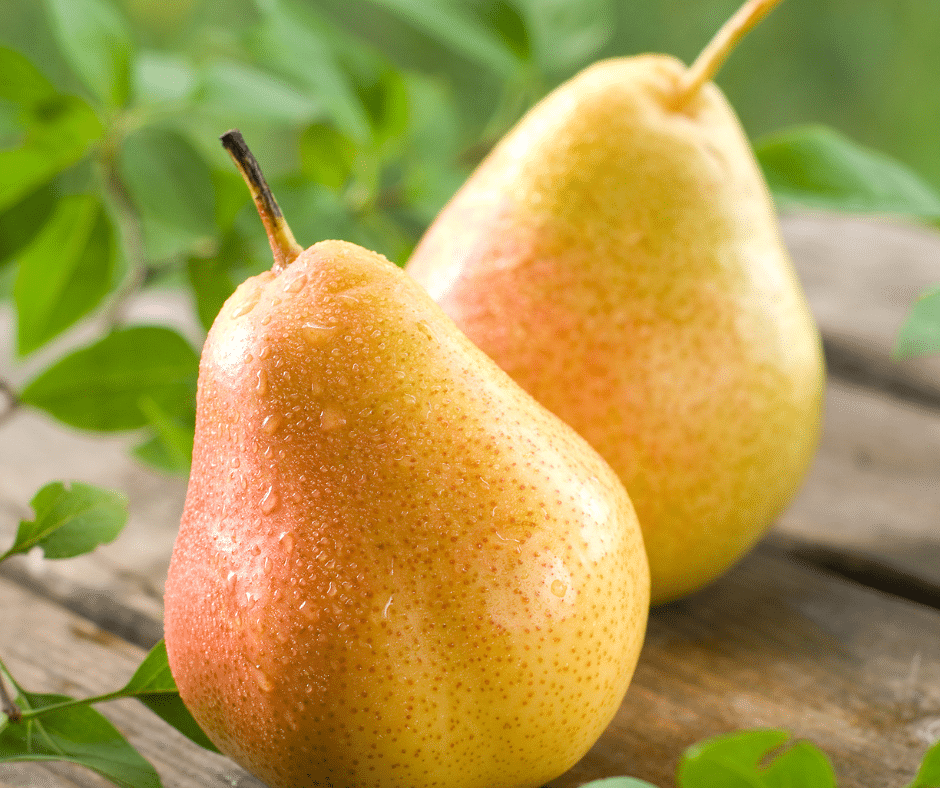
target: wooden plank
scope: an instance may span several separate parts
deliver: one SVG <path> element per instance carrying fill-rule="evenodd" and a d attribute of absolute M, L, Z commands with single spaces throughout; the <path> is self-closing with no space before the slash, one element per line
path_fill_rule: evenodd
<path fill-rule="evenodd" d="M 71 764 L 51 762 L 46 764 L 24 763 L 12 763 L 0 764 L 0 788 L 114 788 L 113 783 L 87 770 Z"/>
<path fill-rule="evenodd" d="M 179 521 L 186 485 L 185 479 L 161 475 L 141 466 L 128 454 L 133 441 L 123 436 L 100 436 L 67 429 L 40 414 L 22 410 L 0 427 L 0 544 L 12 544 L 20 519 L 33 519 L 29 501 L 40 488 L 53 480 L 80 481 L 120 491 L 129 496 L 130 519 L 127 527 L 116 541 L 99 548 L 93 553 L 64 561 L 46 561 L 38 554 L 14 558 L 4 564 L 2 573 L 14 572 L 18 578 L 30 577 L 36 585 L 45 585 L 52 597 L 64 602 L 71 597 L 85 615 L 96 616 L 90 606 L 106 609 L 110 598 L 135 612 L 140 621 L 161 619 L 163 582 Z M 121 632 L 139 644 L 153 643 L 153 631 Z"/>
<path fill-rule="evenodd" d="M 775 532 L 803 555 L 830 563 L 840 554 L 869 567 L 881 562 L 887 567 L 940 588 L 940 533 L 936 526 L 940 508 L 940 411 L 835 378 L 831 378 L 827 396 L 825 429 L 818 457 L 799 497 L 781 519 Z M 29 516 L 28 500 L 38 487 L 54 478 L 73 478 L 129 491 L 131 502 L 131 524 L 119 540 L 87 556 L 64 562 L 42 562 L 37 556 L 18 563 L 18 578 L 30 577 L 47 588 L 56 599 L 113 627 L 108 611 L 98 612 L 88 603 L 113 599 L 139 614 L 121 633 L 139 643 L 152 643 L 156 633 L 139 628 L 139 622 L 161 618 L 163 580 L 185 493 L 185 480 L 152 473 L 127 457 L 128 437 L 101 437 L 64 429 L 43 416 L 23 410 L 0 428 L 0 539 L 11 539 L 20 518 Z M 851 335 L 875 357 L 887 358 L 894 334 L 916 294 L 940 273 L 940 232 L 840 217 L 791 217 L 784 226 L 819 321 L 832 343 Z M 174 321 L 184 330 L 186 308 L 180 293 L 150 293 L 135 306 L 135 317 Z M 930 376 L 936 359 L 926 359 L 907 365 Z M 20 379 L 30 371 L 23 367 L 14 371 Z"/>
<path fill-rule="evenodd" d="M 840 553 L 866 559 L 919 579 L 940 591 L 940 411 L 831 379 L 827 391 L 824 432 L 817 456 L 801 492 L 778 522 L 773 533 L 789 540 L 790 546 L 810 557 L 814 548 L 821 559 L 825 550 L 833 558 Z"/>
<path fill-rule="evenodd" d="M 775 529 L 776 539 L 801 555 L 831 564 L 836 559 L 858 564 L 862 575 L 878 563 L 937 588 L 940 575 L 938 516 L 940 444 L 936 411 L 833 378 L 829 384 L 825 432 L 819 455 L 802 492 Z M 23 410 L 0 427 L 0 539 L 10 541 L 20 518 L 29 517 L 28 499 L 43 484 L 55 478 L 76 479 L 128 491 L 131 501 L 131 524 L 119 540 L 87 557 L 52 563 L 31 555 L 12 570 L 21 581 L 28 577 L 52 597 L 141 643 L 151 643 L 159 632 L 153 623 L 161 617 L 163 581 L 185 489 L 185 480 L 168 478 L 142 468 L 127 456 L 128 437 L 99 437 L 65 429 L 39 414 Z M 869 364 L 877 360 L 926 391 L 940 371 L 936 357 L 895 365 L 888 357 L 895 333 L 916 294 L 940 276 L 940 233 L 915 227 L 830 216 L 802 216 L 785 219 L 784 230 L 812 304 L 829 344 L 859 352 Z M 0 375 L 21 382 L 69 345 L 86 339 L 90 328 L 85 326 L 77 336 L 8 369 L 6 359 L 12 358 L 12 316 L 8 307 L 0 306 Z M 132 308 L 132 319 L 173 323 L 196 338 L 182 294 L 161 292 L 145 294 Z M 115 613 L 129 608 L 136 614 L 124 625 L 115 619 Z"/>
<path fill-rule="evenodd" d="M 781 727 L 820 746 L 832 760 L 842 788 L 905 785 L 913 776 L 926 748 L 940 737 L 940 613 L 796 565 L 783 555 L 764 547 L 709 589 L 685 601 L 654 610 L 640 663 L 625 701 L 608 730 L 586 757 L 564 776 L 551 783 L 552 788 L 573 788 L 591 779 L 624 774 L 644 778 L 663 788 L 672 787 L 678 760 L 684 748 L 704 738 L 744 728 Z"/>
<path fill-rule="evenodd" d="M 127 682 L 146 652 L 101 629 L 95 624 L 46 601 L 6 580 L 0 579 L 0 654 L 18 681 L 30 691 L 62 693 L 77 697 L 89 696 L 116 689 Z M 262 784 L 226 759 L 203 750 L 190 742 L 134 700 L 124 700 L 98 706 L 157 769 L 166 788 L 262 788 Z M 16 764 L 0 764 L 0 785 L 61 788 L 101 788 L 112 784 L 89 771 L 66 764 Z"/>
<path fill-rule="evenodd" d="M 828 386 L 824 433 L 817 457 L 800 494 L 775 525 L 774 536 L 787 538 L 789 547 L 809 558 L 814 549 L 818 560 L 833 560 L 840 554 L 877 563 L 940 587 L 940 412 L 834 379 Z M 126 532 L 114 543 L 82 558 L 49 563 L 33 555 L 2 571 L 24 583 L 27 577 L 58 601 L 139 644 L 150 645 L 160 634 L 152 622 L 161 618 L 163 582 L 185 490 L 185 480 L 162 477 L 138 467 L 115 441 L 65 431 L 34 415 L 23 413 L 7 428 L 14 439 L 0 445 L 0 458 L 10 457 L 10 489 L 34 490 L 43 482 L 60 476 L 127 488 L 131 494 L 131 521 Z M 5 541 L 12 540 L 19 518 L 29 516 L 28 508 L 18 506 L 14 516 L 0 517 L 0 534 Z M 137 614 L 128 621 L 119 621 L 116 614 L 129 608 Z M 18 454 L 25 461 L 12 468 L 12 455 Z"/>
<path fill-rule="evenodd" d="M 782 224 L 784 237 L 825 340 L 831 372 L 867 381 L 868 386 L 892 390 L 935 403 L 940 402 L 940 354 L 901 361 L 893 360 L 891 354 L 898 331 L 917 296 L 927 288 L 940 283 L 940 231 L 912 224 L 829 214 L 804 214 L 784 217 Z"/>
<path fill-rule="evenodd" d="M 909 780 L 927 746 L 940 737 L 940 613 L 803 567 L 765 546 L 709 589 L 687 600 L 655 610 L 633 685 L 609 729 L 582 762 L 550 785 L 554 788 L 571 788 L 604 776 L 632 774 L 669 788 L 682 750 L 705 737 L 748 727 L 781 726 L 820 745 L 834 761 L 842 788 L 903 785 Z M 20 680 L 31 690 L 89 694 L 121 686 L 139 662 L 142 651 L 6 581 L 0 580 L 0 651 Z M 132 700 L 107 705 L 102 709 L 157 767 L 167 788 L 219 787 L 259 788 L 260 784 L 227 761 L 199 750 Z M 0 783 L 58 788 L 100 788 L 100 781 L 75 768 L 0 764 Z"/>

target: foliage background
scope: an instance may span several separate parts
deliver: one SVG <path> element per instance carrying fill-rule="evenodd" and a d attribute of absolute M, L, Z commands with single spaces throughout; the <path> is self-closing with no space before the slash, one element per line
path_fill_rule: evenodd
<path fill-rule="evenodd" d="M 191 450 L 199 337 L 181 334 L 168 325 L 135 325 L 127 319 L 129 300 L 146 288 L 171 287 L 189 292 L 193 323 L 205 329 L 239 280 L 271 265 L 267 243 L 244 186 L 217 141 L 220 132 L 239 126 L 258 156 L 299 240 L 305 245 L 330 236 L 356 241 L 403 263 L 425 227 L 488 149 L 531 104 L 581 67 L 601 57 L 662 50 L 690 62 L 741 0 L 0 0 L 0 331 L 13 331 L 13 354 L 0 358 L 0 423 L 20 406 L 39 408 L 69 427 L 100 432 L 132 432 L 137 458 L 169 472 L 186 472 Z M 739 48 L 718 78 L 752 138 L 802 123 L 825 124 L 910 166 L 905 171 L 828 133 L 777 137 L 764 148 L 782 180 L 767 175 L 778 199 L 793 189 L 818 207 L 899 213 L 940 224 L 940 90 L 940 3 L 934 0 L 787 0 Z M 35 757 L 74 760 L 129 788 L 160 786 L 158 775 L 89 704 L 135 696 L 197 742 L 208 744 L 182 707 L 159 644 L 124 688 L 83 700 L 28 693 L 0 666 L 16 693 L 26 727 L 0 722 L 0 761 Z M 33 497 L 34 520 L 22 520 L 13 545 L 0 559 L 40 547 L 47 558 L 70 558 L 114 539 L 126 521 L 126 497 L 78 483 L 51 482 Z M 939 288 L 915 306 L 906 339 L 907 353 L 940 347 Z M 835 784 L 825 756 L 796 746 L 785 756 L 806 775 L 806 758 L 815 764 L 819 787 Z M 23 733 L 44 727 L 76 734 L 76 750 L 63 738 L 47 751 Z M 710 755 L 729 744 L 718 740 L 686 756 L 707 785 Z M 936 746 L 911 788 L 934 784 L 940 750 Z M 770 731 L 773 747 L 787 734 Z"/>
<path fill-rule="evenodd" d="M 740 0 L 139 0 L 4 0 L 0 5 L 0 296 L 14 316 L 15 359 L 0 359 L 0 418 L 19 404 L 40 408 L 71 427 L 102 431 L 143 430 L 137 457 L 167 470 L 186 471 L 191 438 L 198 337 L 186 339 L 167 327 L 127 326 L 126 302 L 144 287 L 186 287 L 198 322 L 207 328 L 223 301 L 244 277 L 270 266 L 270 253 L 244 186 L 218 142 L 219 133 L 238 126 L 259 158 L 297 237 L 304 246 L 324 238 L 351 239 L 403 264 L 423 230 L 487 150 L 533 102 L 588 63 L 605 56 L 664 50 L 690 62 Z M 935 87 L 940 68 L 940 3 L 934 0 L 787 0 L 743 42 L 717 77 L 753 139 L 794 124 L 823 123 L 908 165 L 928 182 L 940 187 L 940 92 Z M 53 342 L 90 317 L 98 319 L 99 341 L 66 357 Z M 940 213 L 936 196 L 902 178 L 904 190 L 934 220 Z M 24 363 L 41 372 L 19 390 L 5 384 L 6 370 Z"/>
<path fill-rule="evenodd" d="M 532 102 L 594 58 L 661 50 L 689 61 L 739 4 L 738 0 L 264 0 L 78 0 L 71 4 L 26 0 L 6 0 L 0 7 L 0 43 L 23 53 L 63 92 L 95 98 L 63 44 L 63 37 L 93 53 L 102 42 L 84 39 L 75 19 L 57 22 L 55 8 L 70 5 L 77 20 L 85 5 L 113 8 L 124 31 L 129 87 L 123 108 L 105 118 L 105 138 L 118 147 L 131 135 L 132 155 L 144 156 L 150 141 L 132 137 L 139 128 L 170 128 L 182 133 L 214 169 L 228 165 L 215 140 L 227 127 L 240 126 L 271 177 L 302 240 L 338 235 L 363 242 L 401 261 L 425 225 L 483 152 Z M 940 68 L 940 3 L 931 0 L 787 0 L 742 44 L 718 78 L 753 138 L 794 123 L 820 122 L 906 163 L 940 186 L 940 92 L 935 87 Z M 220 223 L 205 203 L 237 194 L 203 193 L 193 174 L 190 194 L 159 194 L 191 217 L 188 239 L 179 227 L 150 230 L 148 252 L 160 259 L 196 247 L 196 236 L 214 237 Z M 14 145 L 21 130 L 10 102 L 0 102 L 0 142 Z M 140 171 L 128 186 L 136 203 L 158 203 L 135 192 L 159 188 Z M 354 183 L 345 182 L 346 168 L 354 170 Z"/>

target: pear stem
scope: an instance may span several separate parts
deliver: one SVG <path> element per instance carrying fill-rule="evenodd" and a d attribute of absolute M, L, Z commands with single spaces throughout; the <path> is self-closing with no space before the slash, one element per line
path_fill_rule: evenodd
<path fill-rule="evenodd" d="M 304 250 L 294 237 L 271 191 L 255 158 L 238 130 L 233 129 L 221 135 L 220 139 L 249 188 L 251 194 L 267 234 L 275 262 L 272 270 L 279 274 Z"/>
<path fill-rule="evenodd" d="M 783 0 L 748 0 L 728 19 L 702 51 L 680 80 L 677 90 L 676 106 L 680 109 L 687 104 L 705 83 L 712 79 L 743 37 Z"/>

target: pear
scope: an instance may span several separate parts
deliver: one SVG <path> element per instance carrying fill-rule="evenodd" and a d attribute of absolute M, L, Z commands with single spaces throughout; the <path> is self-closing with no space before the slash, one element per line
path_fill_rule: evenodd
<path fill-rule="evenodd" d="M 274 251 L 274 268 L 244 282 L 225 304 L 208 334 L 200 364 L 192 474 L 165 591 L 165 634 L 170 666 L 185 705 L 218 748 L 274 788 L 378 786 L 385 788 L 536 788 L 572 766 L 596 740 L 622 702 L 643 641 L 649 601 L 648 564 L 633 507 L 616 474 L 579 435 L 536 402 L 466 338 L 412 279 L 382 256 L 348 243 L 326 240 L 303 251 L 298 247 L 240 136 L 233 131 L 222 138 L 252 189 Z"/>
<path fill-rule="evenodd" d="M 814 453 L 820 428 L 824 370 L 819 335 L 782 240 L 768 189 L 735 113 L 710 77 L 738 39 L 778 0 L 747 3 L 723 28 L 691 68 L 666 55 L 650 54 L 597 62 L 544 98 L 501 140 L 435 220 L 409 260 L 407 270 L 478 345 L 531 394 L 585 437 L 618 472 L 637 510 L 650 560 L 653 602 L 665 602 L 693 592 L 719 576 L 752 547 L 797 491 Z"/>

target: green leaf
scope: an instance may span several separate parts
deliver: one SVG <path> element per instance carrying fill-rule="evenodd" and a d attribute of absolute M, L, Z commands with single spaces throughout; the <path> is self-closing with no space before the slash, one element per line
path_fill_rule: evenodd
<path fill-rule="evenodd" d="M 81 160 L 95 141 L 100 137 L 102 127 L 90 106 L 78 97 L 58 96 L 42 104 L 41 114 L 34 119 L 25 138 L 18 147 L 0 150 L 0 211 L 5 210 L 18 202 L 38 187 L 50 181 L 56 174 Z"/>
<path fill-rule="evenodd" d="M 40 187 L 0 214 L 0 267 L 11 261 L 15 255 L 32 241 L 50 218 L 55 206 L 55 196 L 52 188 L 47 184 Z"/>
<path fill-rule="evenodd" d="M 178 452 L 174 451 L 172 447 L 168 447 L 161 435 L 154 430 L 145 430 L 144 434 L 148 437 L 132 449 L 132 456 L 141 463 L 157 471 L 172 475 L 183 475 L 188 471 L 190 466 L 182 462 Z"/>
<path fill-rule="evenodd" d="M 771 752 L 789 740 L 790 734 L 786 731 L 769 729 L 739 732 L 707 739 L 688 748 L 684 754 L 679 767 L 677 782 L 680 788 L 768 788 L 758 770 L 759 763 Z M 809 784 L 803 788 L 812 788 Z"/>
<path fill-rule="evenodd" d="M 122 697 L 158 693 L 177 693 L 177 687 L 169 667 L 165 643 L 162 639 L 151 650 L 139 666 L 129 681 L 119 692 Z"/>
<path fill-rule="evenodd" d="M 356 149 L 355 143 L 332 126 L 327 124 L 320 123 L 308 126 L 302 134 L 300 142 L 300 156 L 304 175 L 311 180 L 335 191 L 344 187 L 352 175 L 355 163 Z"/>
<path fill-rule="evenodd" d="M 550 73 L 578 67 L 596 58 L 600 49 L 613 37 L 616 25 L 616 9 L 612 0 L 584 0 L 574 3 L 569 0 L 523 0 L 520 4 L 524 12 L 533 41 L 533 46 L 542 69 Z"/>
<path fill-rule="evenodd" d="M 921 293 L 901 326 L 894 348 L 895 358 L 906 358 L 940 351 L 940 285 Z"/>
<path fill-rule="evenodd" d="M 159 469 L 170 473 L 185 474 L 190 470 L 194 436 L 194 426 L 182 424 L 169 416 L 152 397 L 142 397 L 140 403 L 140 407 L 147 417 L 153 432 L 153 437 L 134 449 L 134 455 L 140 460 Z"/>
<path fill-rule="evenodd" d="M 387 140 L 398 142 L 407 133 L 410 120 L 410 100 L 407 85 L 400 72 L 390 68 L 383 68 L 375 79 L 358 85 L 358 93 L 369 115 L 375 141 L 378 145 Z"/>
<path fill-rule="evenodd" d="M 46 0 L 46 4 L 61 51 L 76 74 L 95 97 L 108 107 L 122 107 L 129 97 L 131 60 L 134 53 L 134 45 L 126 22 L 108 0 Z"/>
<path fill-rule="evenodd" d="M 18 317 L 17 348 L 21 356 L 31 353 L 62 332 L 98 306 L 110 289 L 114 278 L 116 247 L 109 219 L 98 197 L 89 195 L 72 195 L 59 201 L 50 219 L 19 257 L 19 267 L 14 289 Z"/>
<path fill-rule="evenodd" d="M 367 120 L 350 81 L 339 65 L 326 27 L 323 23 L 317 28 L 313 27 L 309 19 L 293 12 L 277 0 L 259 0 L 263 18 L 253 38 L 253 49 L 258 58 L 272 69 L 284 75 L 322 103 L 323 112 L 343 132 L 359 140 L 365 140 L 368 132 Z"/>
<path fill-rule="evenodd" d="M 177 104 L 191 100 L 199 82 L 196 70 L 190 61 L 180 54 L 153 50 L 141 51 L 134 63 L 133 80 L 135 100 L 146 105 Z"/>
<path fill-rule="evenodd" d="M 188 279 L 194 295 L 196 308 L 201 323 L 206 330 L 210 328 L 222 306 L 236 288 L 236 283 L 231 273 L 232 269 L 244 262 L 249 253 L 241 236 L 236 231 L 231 231 L 223 236 L 222 242 L 215 256 L 210 258 L 190 257 L 187 266 Z"/>
<path fill-rule="evenodd" d="M 492 0 L 481 10 L 481 14 L 491 29 L 498 33 L 503 41 L 521 61 L 528 61 L 532 54 L 532 45 L 526 22 L 520 14 L 519 10 L 511 3 L 504 0 Z"/>
<path fill-rule="evenodd" d="M 798 207 L 855 212 L 902 215 L 932 220 L 940 219 L 940 194 L 910 169 L 880 153 L 866 149 L 832 129 L 819 126 L 808 126 L 788 130 L 759 141 L 755 146 L 758 159 L 779 207 L 783 209 Z"/>
<path fill-rule="evenodd" d="M 486 26 L 479 23 L 458 5 L 447 0 L 370 0 L 374 4 L 392 12 L 416 28 L 457 53 L 503 77 L 507 77 L 514 73 L 519 63 L 515 54 L 503 41 Z"/>
<path fill-rule="evenodd" d="M 22 138 L 25 130 L 25 124 L 22 111 L 12 103 L 0 98 L 0 149 L 8 148 L 17 146 Z"/>
<path fill-rule="evenodd" d="M 230 230 L 238 217 L 252 201 L 245 187 L 244 181 L 235 168 L 226 166 L 225 169 L 213 169 L 212 174 L 216 196 L 216 225 L 221 230 Z M 252 205 L 252 210 L 256 211 Z"/>
<path fill-rule="evenodd" d="M 185 422 L 193 410 L 198 366 L 197 354 L 182 336 L 169 328 L 139 326 L 116 330 L 96 343 L 71 353 L 33 379 L 19 395 L 23 403 L 44 410 L 64 423 L 83 429 L 106 431 L 134 429 L 148 424 L 148 417 L 140 408 L 141 399 L 149 395 L 169 417 Z"/>
<path fill-rule="evenodd" d="M 809 742 L 802 741 L 795 744 L 780 756 L 762 772 L 764 783 L 768 788 L 836 788 L 836 776 L 829 760 L 823 752 Z"/>
<path fill-rule="evenodd" d="M 306 91 L 295 87 L 282 78 L 253 67 L 231 61 L 211 63 L 204 75 L 202 93 L 199 109 L 225 119 L 230 126 L 244 125 L 241 121 L 252 122 L 281 123 L 295 125 L 306 123 L 324 116 L 323 104 Z"/>
<path fill-rule="evenodd" d="M 375 238 L 366 238 L 367 229 L 364 223 L 350 213 L 348 206 L 338 194 L 312 182 L 284 184 L 278 188 L 278 197 L 285 216 L 297 217 L 291 220 L 291 226 L 297 239 L 312 239 L 341 238 L 368 248 L 376 248 L 374 244 Z"/>
<path fill-rule="evenodd" d="M 155 770 L 104 716 L 89 706 L 80 705 L 47 712 L 41 716 L 18 723 L 8 722 L 0 733 L 0 762 L 25 761 L 67 761 L 92 769 L 122 788 L 161 788 L 161 782 Z M 16 701 L 20 708 L 34 710 L 73 700 L 65 695 L 28 693 L 20 691 Z"/>
<path fill-rule="evenodd" d="M 914 781 L 908 785 L 907 788 L 940 788 L 940 741 L 929 748 L 925 755 Z"/>
<path fill-rule="evenodd" d="M 154 713 L 193 742 L 206 750 L 218 753 L 219 751 L 198 725 L 178 694 L 162 693 L 143 695 L 137 698 Z"/>
<path fill-rule="evenodd" d="M 179 231 L 182 247 L 215 236 L 215 188 L 210 168 L 202 156 L 188 140 L 176 132 L 147 126 L 128 137 L 121 149 L 119 163 L 121 175 L 134 203 L 140 212 L 149 249 L 153 246 L 151 235 L 153 223 Z"/>
<path fill-rule="evenodd" d="M 679 767 L 678 782 L 680 788 L 836 788 L 836 779 L 831 765 L 825 754 L 809 742 L 799 742 L 780 754 L 767 766 L 762 765 L 769 755 L 788 741 L 791 734 L 780 730 L 753 730 L 734 733 L 709 739 L 692 746 L 687 750 Z"/>
<path fill-rule="evenodd" d="M 584 785 L 580 788 L 657 788 L 656 786 L 646 781 L 629 777 L 611 777 L 593 781 Z"/>
<path fill-rule="evenodd" d="M 162 639 L 151 651 L 142 663 L 126 686 L 120 691 L 121 695 L 135 697 L 168 723 L 203 748 L 215 752 L 219 752 L 195 721 L 180 699 L 175 682 L 169 668 L 165 643 Z"/>
<path fill-rule="evenodd" d="M 35 515 L 35 520 L 20 522 L 14 543 L 0 558 L 2 560 L 14 554 L 27 552 L 38 545 L 48 559 L 68 558 L 90 552 L 100 545 L 113 541 L 126 524 L 128 516 L 127 498 L 119 493 L 73 481 L 69 487 L 61 482 L 54 482 L 43 487 L 30 502 Z"/>
<path fill-rule="evenodd" d="M 410 75 L 407 83 L 412 120 L 406 148 L 402 158 L 407 163 L 401 186 L 409 207 L 418 214 L 418 227 L 425 227 L 430 223 L 450 197 L 460 186 L 467 174 L 450 163 L 459 160 L 460 152 L 458 144 L 460 123 L 450 95 L 437 81 Z"/>
<path fill-rule="evenodd" d="M 57 91 L 49 80 L 23 55 L 11 49 L 0 47 L 0 97 L 30 109 L 40 103 L 55 96 Z"/>

